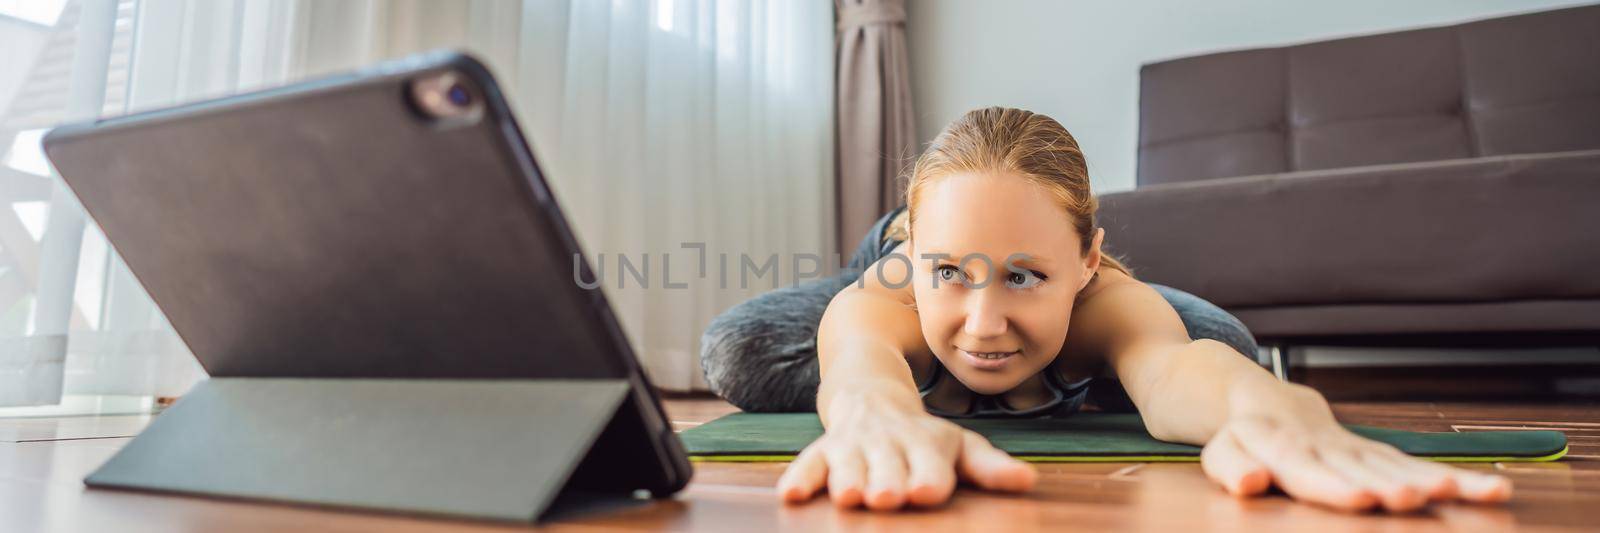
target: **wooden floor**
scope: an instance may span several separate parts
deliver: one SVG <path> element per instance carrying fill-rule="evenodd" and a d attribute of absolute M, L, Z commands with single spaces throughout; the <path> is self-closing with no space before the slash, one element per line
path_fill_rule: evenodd
<path fill-rule="evenodd" d="M 1567 459 L 1556 463 L 1479 465 L 1513 477 L 1516 496 L 1505 506 L 1439 505 L 1423 513 L 1402 516 L 1348 515 L 1290 502 L 1281 496 L 1238 502 L 1211 485 L 1194 464 L 1041 464 L 1042 477 L 1035 492 L 1019 496 L 991 495 L 964 489 L 944 508 L 888 515 L 837 510 L 823 500 L 800 506 L 781 506 L 771 488 L 785 464 L 699 464 L 693 484 L 675 499 L 650 503 L 635 509 L 550 524 L 543 529 L 559 531 L 651 530 L 768 532 L 795 530 L 974 531 L 1095 530 L 1344 531 L 1571 531 L 1600 529 L 1600 404 L 1591 401 L 1554 404 L 1504 404 L 1371 402 L 1338 404 L 1335 409 L 1345 422 L 1427 431 L 1468 431 L 1498 429 L 1554 429 L 1566 432 L 1572 445 Z M 520 529 L 506 526 L 197 498 L 85 489 L 80 480 L 149 422 L 146 416 L 93 417 L 0 420 L 0 531 L 484 531 Z M 716 400 L 678 399 L 667 402 L 676 427 L 688 428 L 733 410 Z"/>

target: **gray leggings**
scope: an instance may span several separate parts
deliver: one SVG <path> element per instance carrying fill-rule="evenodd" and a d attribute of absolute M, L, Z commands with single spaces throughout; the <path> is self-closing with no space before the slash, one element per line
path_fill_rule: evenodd
<path fill-rule="evenodd" d="M 898 243 L 884 244 L 883 234 L 897 210 L 879 219 L 857 248 L 848 267 L 837 275 L 776 289 L 728 309 L 712 321 L 702 337 L 702 366 L 713 393 L 748 412 L 802 412 L 815 410 L 815 397 L 819 382 L 819 367 L 816 351 L 816 331 L 828 303 L 841 290 L 856 282 L 863 271 Z M 1192 339 L 1215 339 L 1254 359 L 1257 346 L 1252 335 L 1237 318 L 1203 299 L 1171 287 L 1149 284 L 1175 308 Z M 1131 411 L 1134 407 L 1119 383 L 1110 375 L 1096 379 L 1089 390 L 1089 402 L 1106 411 Z"/>

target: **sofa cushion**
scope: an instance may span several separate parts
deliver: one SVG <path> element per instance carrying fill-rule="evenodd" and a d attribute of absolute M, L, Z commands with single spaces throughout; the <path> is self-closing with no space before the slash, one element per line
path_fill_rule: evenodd
<path fill-rule="evenodd" d="M 1460 72 L 1455 33 L 1448 29 L 1425 29 L 1311 44 L 1287 48 L 1290 98 L 1288 109 L 1292 131 L 1292 169 L 1309 170 L 1393 163 L 1453 159 L 1472 156 L 1462 105 Z"/>
<path fill-rule="evenodd" d="M 1600 57 L 1600 5 L 1480 21 L 1459 27 L 1461 56 L 1466 83 L 1464 87 L 1477 144 L 1476 153 L 1486 155 L 1590 149 L 1600 147 Z"/>
<path fill-rule="evenodd" d="M 1600 298 L 1600 149 L 1552 154 L 1506 156 L 1255 176 L 1153 186 L 1101 196 L 1100 224 L 1107 229 L 1106 249 L 1127 261 L 1141 279 L 1186 290 L 1232 311 L 1250 307 L 1404 303 L 1402 304 Z"/>
<path fill-rule="evenodd" d="M 1532 300 L 1501 302 L 1410 304 L 1360 304 L 1305 306 L 1280 306 L 1237 308 L 1230 311 L 1260 340 L 1269 342 L 1274 339 L 1305 338 L 1341 339 L 1404 336 L 1449 335 L 1453 345 L 1470 335 L 1479 339 L 1503 334 L 1600 332 L 1600 299 L 1586 300 Z M 1593 339 L 1591 335 L 1579 339 Z"/>
<path fill-rule="evenodd" d="M 1280 48 L 1216 54 L 1144 66 L 1141 77 L 1141 92 L 1139 181 L 1141 185 L 1222 177 L 1290 171 L 1285 143 L 1285 54 Z M 1197 112 L 1196 106 L 1205 106 L 1204 112 Z"/>
<path fill-rule="evenodd" d="M 1138 182 L 1140 186 L 1214 179 L 1246 175 L 1500 155 L 1600 149 L 1600 69 L 1595 58 L 1600 54 L 1600 6 L 1592 5 L 1491 19 L 1449 26 L 1355 37 L 1282 47 L 1216 53 L 1149 64 L 1141 68 Z"/>

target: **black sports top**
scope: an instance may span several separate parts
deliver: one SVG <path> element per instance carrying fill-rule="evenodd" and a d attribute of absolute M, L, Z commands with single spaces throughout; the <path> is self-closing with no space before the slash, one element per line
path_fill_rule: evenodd
<path fill-rule="evenodd" d="M 927 397 L 941 379 L 945 378 L 949 373 L 938 359 L 934 357 L 931 377 L 925 383 L 919 384 L 918 389 L 924 401 L 924 407 L 929 413 L 946 418 L 1058 418 L 1072 415 L 1081 409 L 1086 400 L 1092 376 L 1070 383 L 1065 382 L 1054 369 L 1047 368 L 1041 373 L 1045 386 L 1052 392 L 1052 398 L 1039 406 L 1026 409 L 1014 409 L 1005 404 L 1004 398 L 999 395 L 974 395 L 966 412 L 949 412 L 926 404 Z"/>

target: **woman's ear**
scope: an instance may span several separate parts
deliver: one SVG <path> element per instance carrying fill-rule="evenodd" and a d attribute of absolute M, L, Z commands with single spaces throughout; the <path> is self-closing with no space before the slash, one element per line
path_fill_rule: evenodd
<path fill-rule="evenodd" d="M 1104 228 L 1095 228 L 1092 239 L 1085 258 L 1085 266 L 1084 275 L 1080 285 L 1080 290 L 1085 287 L 1094 278 L 1102 260 L 1101 248 L 1104 236 Z"/>

